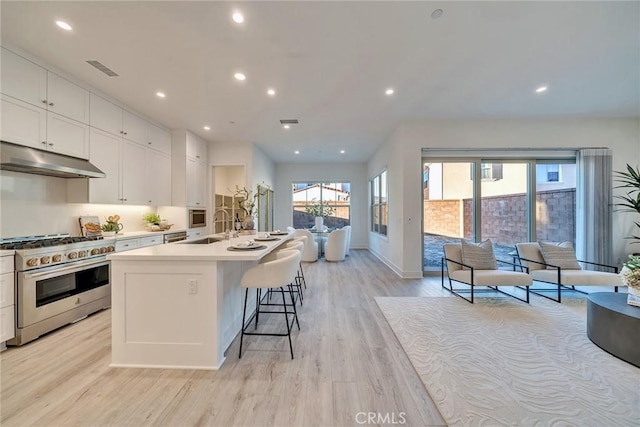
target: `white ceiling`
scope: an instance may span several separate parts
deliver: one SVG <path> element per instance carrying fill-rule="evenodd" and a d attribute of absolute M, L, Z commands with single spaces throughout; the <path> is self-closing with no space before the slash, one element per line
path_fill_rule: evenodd
<path fill-rule="evenodd" d="M 424 118 L 487 118 L 640 116 L 640 2 L 357 2 L 97 2 L 1 2 L 1 40 L 26 50 L 170 128 L 188 128 L 209 141 L 232 143 L 242 141 L 256 142 L 275 162 L 307 162 L 366 161 L 401 121 Z M 84 62 L 95 58 L 121 75 L 111 79 Z M 279 119 L 300 119 L 300 124 L 285 132 Z M 241 10 L 247 20 L 240 26 L 231 21 L 232 11 Z M 64 32 L 53 24 L 59 18 L 73 25 L 73 32 Z M 247 80 L 241 83 L 232 79 L 235 71 L 245 72 Z M 534 88 L 543 83 L 550 87 L 546 94 L 535 94 Z M 437 21 L 429 16 L 436 7 L 445 11 Z M 265 95 L 268 86 L 278 90 L 274 99 Z M 392 98 L 383 94 L 387 86 L 396 89 Z M 159 89 L 168 93 L 165 100 L 154 96 Z M 213 129 L 204 132 L 205 123 Z"/>

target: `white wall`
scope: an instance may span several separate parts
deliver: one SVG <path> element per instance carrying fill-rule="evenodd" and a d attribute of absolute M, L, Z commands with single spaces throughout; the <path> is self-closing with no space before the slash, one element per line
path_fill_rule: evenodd
<path fill-rule="evenodd" d="M 626 163 L 640 165 L 640 118 L 582 119 L 498 120 L 422 120 L 403 123 L 377 151 L 367 165 L 367 172 L 369 177 L 384 167 L 388 167 L 390 228 L 387 242 L 370 235 L 370 247 L 373 252 L 393 263 L 393 268 L 404 277 L 416 277 L 417 273 L 422 271 L 422 235 L 421 231 L 422 203 L 421 193 L 422 179 L 421 148 L 450 149 L 532 148 L 567 149 L 595 147 L 607 147 L 613 150 L 613 170 L 622 170 Z M 632 214 L 615 213 L 613 231 L 614 255 L 616 259 L 625 257 L 634 248 L 623 237 L 629 235 L 633 227 Z"/>
<path fill-rule="evenodd" d="M 351 223 L 352 229 L 351 248 L 367 248 L 368 214 L 368 189 L 365 163 L 322 163 L 290 164 L 280 163 L 276 165 L 274 194 L 275 204 L 275 229 L 284 229 L 292 224 L 292 182 L 315 182 L 319 181 L 338 182 L 351 182 Z"/>
<path fill-rule="evenodd" d="M 155 208 L 143 206 L 66 203 L 66 179 L 29 174 L 3 171 L 0 174 L 1 201 L 0 212 L 0 236 L 4 238 L 59 233 L 68 233 L 74 236 L 80 235 L 79 216 L 96 215 L 103 224 L 106 217 L 115 214 L 120 215 L 124 233 L 132 231 L 143 231 L 145 224 L 141 216 L 148 212 L 156 212 Z M 163 208 L 157 209 L 169 222 L 174 224 L 174 229 L 186 227 L 186 214 L 183 208 Z"/>

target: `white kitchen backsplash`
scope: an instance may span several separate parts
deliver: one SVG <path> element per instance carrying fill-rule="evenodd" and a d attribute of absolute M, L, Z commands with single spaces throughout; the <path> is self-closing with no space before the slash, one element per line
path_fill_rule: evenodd
<path fill-rule="evenodd" d="M 66 179 L 3 171 L 0 174 L 1 201 L 0 210 L 0 237 L 4 238 L 22 236 L 58 233 L 68 233 L 72 235 L 80 235 L 79 216 L 96 215 L 103 224 L 106 217 L 116 214 L 121 217 L 120 222 L 124 225 L 123 232 L 144 230 L 145 226 L 142 216 L 148 212 L 157 212 L 174 225 L 173 229 L 186 229 L 187 213 L 186 208 L 176 207 L 164 207 L 158 208 L 146 206 L 114 205 L 66 203 Z"/>

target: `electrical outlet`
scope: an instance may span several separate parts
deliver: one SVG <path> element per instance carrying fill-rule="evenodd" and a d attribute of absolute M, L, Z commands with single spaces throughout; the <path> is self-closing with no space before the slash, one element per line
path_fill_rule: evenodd
<path fill-rule="evenodd" d="M 191 295 L 196 295 L 198 290 L 197 287 L 197 280 L 193 279 L 192 279 L 188 281 L 188 294 Z"/>

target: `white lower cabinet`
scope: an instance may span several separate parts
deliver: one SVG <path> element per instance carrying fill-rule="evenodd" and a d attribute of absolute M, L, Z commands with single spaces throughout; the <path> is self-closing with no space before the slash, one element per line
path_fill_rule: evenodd
<path fill-rule="evenodd" d="M 142 237 L 138 240 L 140 240 L 139 247 L 145 247 L 149 246 L 160 245 L 164 243 L 164 238 L 163 234 L 157 234 L 155 235 L 146 237 Z"/>
<path fill-rule="evenodd" d="M 0 344 L 15 337 L 15 302 L 14 283 L 15 279 L 14 266 L 14 255 L 0 256 Z"/>
<path fill-rule="evenodd" d="M 198 240 L 196 239 L 204 238 L 207 234 L 206 228 L 199 228 L 195 229 L 188 229 L 187 231 L 187 235 L 186 239 L 187 241 L 192 240 Z"/>
<path fill-rule="evenodd" d="M 129 239 L 117 239 L 115 247 L 115 251 L 118 252 L 136 249 L 140 247 L 140 239 L 138 238 L 131 238 Z"/>

